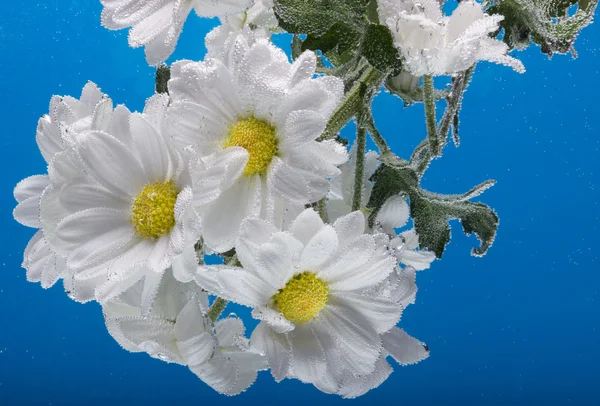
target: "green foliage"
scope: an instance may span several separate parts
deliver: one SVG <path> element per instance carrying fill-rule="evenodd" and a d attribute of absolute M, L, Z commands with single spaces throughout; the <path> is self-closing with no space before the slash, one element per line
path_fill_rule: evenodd
<path fill-rule="evenodd" d="M 370 218 L 371 227 L 378 211 L 388 198 L 394 195 L 401 194 L 409 197 L 411 213 L 416 230 L 419 235 L 421 247 L 434 252 L 438 258 L 442 257 L 443 252 L 450 239 L 450 227 L 448 221 L 458 219 L 462 224 L 464 232 L 468 235 L 474 233 L 480 241 L 480 246 L 473 248 L 472 254 L 476 256 L 483 256 L 491 246 L 495 237 L 499 221 L 498 217 L 494 211 L 485 204 L 471 202 L 471 200 L 493 185 L 493 181 L 485 182 L 463 195 L 447 195 L 435 194 L 422 189 L 419 185 L 419 179 L 417 173 L 410 167 L 391 166 L 383 163 L 373 176 L 374 186 L 368 206 L 373 212 Z"/>
<path fill-rule="evenodd" d="M 399 73 L 401 67 L 399 54 L 393 43 L 393 36 L 387 27 L 379 24 L 378 20 L 376 0 L 275 0 L 275 12 L 281 26 L 289 32 L 295 34 L 307 34 L 306 38 L 302 45 L 302 50 L 320 50 L 323 54 L 333 65 L 338 66 L 357 60 L 362 56 L 373 66 L 383 72 Z"/>
<path fill-rule="evenodd" d="M 372 66 L 383 72 L 392 71 L 392 75 L 400 73 L 401 67 L 400 56 L 394 45 L 392 35 L 390 31 L 386 26 L 375 24 L 369 24 L 365 31 L 362 49 L 362 56 L 366 58 Z"/>
<path fill-rule="evenodd" d="M 362 25 L 362 20 L 366 12 L 367 0 L 275 0 L 274 8 L 281 27 L 291 33 L 302 34 L 312 34 L 318 36 L 324 35 L 330 30 L 332 26 L 338 23 Z"/>
<path fill-rule="evenodd" d="M 523 49 L 529 46 L 531 42 L 538 44 L 542 52 L 551 56 L 555 53 L 565 54 L 570 50 L 581 30 L 592 22 L 594 13 L 599 0 L 496 0 L 487 12 L 491 14 L 500 14 L 505 17 L 500 26 L 505 29 L 504 40 L 511 48 Z M 568 16 L 568 9 L 576 4 L 577 10 L 573 15 Z"/>
<path fill-rule="evenodd" d="M 362 31 L 352 25 L 340 22 L 332 25 L 325 34 L 318 36 L 311 34 L 307 35 L 306 39 L 302 44 L 302 50 L 320 50 L 331 63 L 336 66 L 340 66 L 354 58 L 360 45 L 362 37 Z"/>

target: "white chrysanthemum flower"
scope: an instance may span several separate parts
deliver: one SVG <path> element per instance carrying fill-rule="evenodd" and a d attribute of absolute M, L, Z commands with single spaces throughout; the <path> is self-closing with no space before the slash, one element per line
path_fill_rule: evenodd
<path fill-rule="evenodd" d="M 241 222 L 248 217 L 272 217 L 276 198 L 299 206 L 314 202 L 325 196 L 328 189 L 328 178 L 340 173 L 338 166 L 347 160 L 347 153 L 344 147 L 335 141 L 316 142 L 316 138 L 322 133 L 330 116 L 343 95 L 343 85 L 340 79 L 332 77 L 315 77 L 316 59 L 314 52 L 304 52 L 292 65 L 282 50 L 265 40 L 260 40 L 250 47 L 241 35 L 227 60 L 208 59 L 203 62 L 181 61 L 173 65 L 169 89 L 172 100 L 168 110 L 165 129 L 182 147 L 192 145 L 202 156 L 192 173 L 197 194 L 193 205 L 203 210 L 203 237 L 207 245 L 219 253 L 233 247 Z"/>
<path fill-rule="evenodd" d="M 461 1 L 450 17 L 443 16 L 440 4 L 437 0 L 378 0 L 379 19 L 389 27 L 393 35 L 395 44 L 403 55 L 404 65 L 415 76 L 452 74 L 467 69 L 481 59 L 509 66 L 519 72 L 524 72 L 524 66 L 520 61 L 508 55 L 509 47 L 504 43 L 489 36 L 499 29 L 499 23 L 504 17 L 500 15 L 486 15 L 481 5 L 473 0 Z"/>
<path fill-rule="evenodd" d="M 149 103 L 143 114 L 132 114 L 124 131 L 113 135 L 103 131 L 91 130 L 81 134 L 75 148 L 87 175 L 74 179 L 60 189 L 57 200 L 67 213 L 56 214 L 50 206 L 41 217 L 50 217 L 57 224 L 55 241 L 51 242 L 52 248 L 67 259 L 67 265 L 79 279 L 93 280 L 99 278 L 126 288 L 144 276 L 148 268 L 156 274 L 153 279 L 159 280 L 160 273 L 173 264 L 173 259 L 182 254 L 185 248 L 193 246 L 199 236 L 199 221 L 191 204 L 193 197 L 192 184 L 186 159 L 182 158 L 158 130 L 169 98 L 165 95 L 155 95 Z M 119 292 L 116 286 L 104 289 L 107 298 Z M 46 203 L 42 197 L 42 211 Z"/>
<path fill-rule="evenodd" d="M 88 82 L 83 89 L 79 100 L 70 96 L 55 96 L 51 99 L 49 113 L 40 118 L 36 133 L 36 140 L 43 157 L 48 165 L 50 175 L 36 175 L 23 180 L 15 188 L 14 194 L 18 204 L 13 213 L 15 219 L 24 225 L 39 229 L 25 249 L 22 265 L 27 271 L 27 280 L 34 282 L 40 282 L 43 288 L 52 287 L 60 277 L 68 277 L 64 259 L 56 255 L 48 244 L 48 240 L 53 238 L 54 227 L 44 227 L 40 210 L 40 200 L 43 195 L 49 195 L 52 188 L 59 189 L 66 177 L 72 178 L 80 175 L 80 170 L 72 159 L 72 151 L 69 151 L 76 141 L 78 134 L 91 128 L 103 128 L 109 126 L 110 122 L 118 122 L 117 117 L 127 115 L 129 111 L 120 105 L 114 112 L 115 121 L 107 117 L 107 110 L 112 111 L 112 101 L 104 95 L 94 83 Z"/>
<path fill-rule="evenodd" d="M 146 59 L 150 65 L 157 65 L 167 59 L 173 52 L 182 30 L 184 24 L 193 7 L 200 17 L 214 17 L 230 15 L 242 12 L 249 6 L 251 0 L 117 0 L 100 0 L 104 7 L 101 19 L 102 25 L 106 28 L 113 30 L 118 30 L 131 27 L 128 39 L 131 48 L 145 46 Z"/>
<path fill-rule="evenodd" d="M 186 366 L 203 381 L 221 394 L 235 395 L 247 389 L 256 379 L 258 370 L 266 369 L 265 356 L 249 346 L 249 342 L 244 335 L 245 330 L 242 320 L 236 317 L 230 317 L 219 320 L 214 325 L 206 316 L 208 309 L 208 297 L 194 282 L 184 284 L 176 281 L 171 272 L 167 271 L 164 275 L 150 313 L 144 317 L 143 307 L 144 285 L 139 282 L 119 296 L 103 305 L 106 325 L 113 338 L 125 349 L 132 352 L 145 352 L 157 359 Z"/>
<path fill-rule="evenodd" d="M 273 376 L 279 381 L 287 377 L 296 378 L 309 383 L 336 379 L 338 370 L 349 370 L 352 374 L 367 375 L 372 373 L 382 350 L 381 335 L 393 328 L 400 318 L 402 307 L 389 297 L 379 296 L 365 290 L 382 283 L 393 272 L 396 262 L 383 242 L 388 236 L 364 234 L 364 217 L 359 211 L 340 218 L 333 225 L 325 225 L 314 210 L 308 209 L 301 213 L 287 231 L 282 231 L 261 219 L 249 219 L 244 222 L 236 246 L 236 252 L 243 269 L 226 266 L 199 268 L 195 279 L 200 285 L 224 298 L 253 308 L 252 316 L 262 321 L 253 332 L 251 342 L 258 349 L 266 353 Z"/>
<path fill-rule="evenodd" d="M 234 45 L 238 35 L 244 35 L 249 43 L 252 44 L 258 39 L 263 38 L 270 38 L 272 32 L 278 29 L 278 22 L 275 16 L 273 5 L 273 0 L 254 0 L 250 8 L 242 13 L 221 18 L 221 25 L 209 32 L 205 38 L 205 42 L 207 50 L 206 58 L 213 58 L 224 59 Z"/>

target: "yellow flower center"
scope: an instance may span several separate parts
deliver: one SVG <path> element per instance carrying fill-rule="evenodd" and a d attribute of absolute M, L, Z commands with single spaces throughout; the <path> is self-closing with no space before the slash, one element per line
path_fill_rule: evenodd
<path fill-rule="evenodd" d="M 288 320 L 295 323 L 303 323 L 312 320 L 321 310 L 327 302 L 329 289 L 326 284 L 313 273 L 306 271 L 296 275 L 288 281 L 285 287 L 279 290 L 277 294 L 273 296 L 274 304 L 284 316 Z"/>
<path fill-rule="evenodd" d="M 244 170 L 244 174 L 248 176 L 257 174 L 261 175 L 265 174 L 268 167 L 278 150 L 278 141 L 275 127 L 263 120 L 258 119 L 254 117 L 250 117 L 238 121 L 232 125 L 229 129 L 228 137 L 224 144 L 224 148 L 235 146 L 244 148 L 249 154 L 249 159 Z"/>
<path fill-rule="evenodd" d="M 141 238 L 147 238 L 156 239 L 170 231 L 175 224 L 174 211 L 178 193 L 174 181 L 169 181 L 150 184 L 144 187 L 142 191 L 138 194 L 134 201 L 131 212 L 131 221 L 136 232 Z"/>

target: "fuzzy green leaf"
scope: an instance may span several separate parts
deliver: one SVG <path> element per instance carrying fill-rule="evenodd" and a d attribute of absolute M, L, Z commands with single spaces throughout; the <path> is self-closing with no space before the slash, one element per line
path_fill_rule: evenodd
<path fill-rule="evenodd" d="M 522 49 L 528 47 L 532 41 L 540 46 L 542 52 L 551 56 L 555 53 L 564 54 L 571 50 L 574 43 L 581 30 L 592 22 L 594 13 L 599 0 L 495 0 L 492 5 L 487 11 L 490 14 L 500 14 L 505 17 L 500 26 L 505 29 L 504 40 L 511 48 Z M 577 11 L 569 17 L 568 8 L 577 4 Z"/>
<path fill-rule="evenodd" d="M 339 66 L 351 59 L 355 55 L 359 48 L 362 32 L 350 25 L 343 23 L 335 23 L 325 34 L 318 36 L 310 33 L 302 44 L 302 50 L 320 50 L 329 61 L 335 66 Z"/>
<path fill-rule="evenodd" d="M 312 34 L 319 36 L 326 34 L 335 23 L 343 23 L 351 25 L 363 25 L 368 0 L 275 0 L 274 5 L 275 13 L 281 27 L 290 33 L 297 34 Z"/>
<path fill-rule="evenodd" d="M 396 74 L 400 73 L 401 67 L 400 56 L 394 44 L 392 35 L 388 27 L 382 25 L 370 24 L 366 29 L 361 52 L 363 56 L 367 59 L 372 66 L 383 72 L 391 72 Z"/>
<path fill-rule="evenodd" d="M 419 180 L 416 172 L 411 167 L 394 167 L 382 164 L 371 179 L 375 182 L 368 206 L 372 211 L 369 221 L 372 227 L 379 210 L 388 198 L 398 194 L 402 194 L 410 198 L 411 215 L 420 240 L 420 246 L 435 253 L 437 257 L 441 257 L 451 235 L 449 221 L 457 218 L 462 224 L 464 232 L 468 235 L 474 233 L 480 241 L 480 246 L 473 248 L 472 254 L 476 256 L 483 256 L 491 246 L 495 238 L 499 220 L 495 212 L 485 204 L 471 202 L 470 199 L 477 196 L 493 185 L 493 181 L 485 182 L 462 195 L 447 195 L 435 194 L 422 189 L 419 185 Z"/>

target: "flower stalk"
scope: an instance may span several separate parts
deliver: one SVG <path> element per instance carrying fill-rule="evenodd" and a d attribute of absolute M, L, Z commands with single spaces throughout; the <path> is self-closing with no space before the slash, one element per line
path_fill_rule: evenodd
<path fill-rule="evenodd" d="M 351 210 L 354 211 L 360 210 L 362 202 L 364 170 L 364 166 L 366 147 L 366 131 L 364 127 L 358 125 L 356 143 L 357 147 L 356 154 L 355 173 L 353 197 Z"/>
<path fill-rule="evenodd" d="M 427 134 L 429 142 L 431 156 L 435 157 L 439 155 L 441 151 L 441 145 L 436 126 L 436 112 L 434 90 L 433 76 L 429 75 L 423 75 L 423 91 L 425 111 Z"/>
<path fill-rule="evenodd" d="M 346 95 L 332 115 L 328 122 L 325 130 L 321 136 L 316 141 L 322 141 L 335 138 L 344 126 L 362 109 L 363 103 L 363 96 L 367 90 L 379 85 L 383 79 L 384 75 L 375 68 L 369 67 L 364 72 L 351 89 Z"/>

